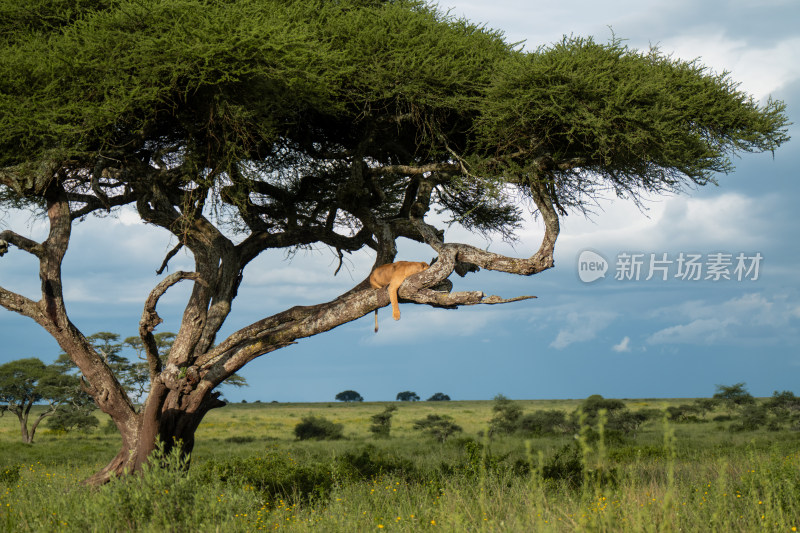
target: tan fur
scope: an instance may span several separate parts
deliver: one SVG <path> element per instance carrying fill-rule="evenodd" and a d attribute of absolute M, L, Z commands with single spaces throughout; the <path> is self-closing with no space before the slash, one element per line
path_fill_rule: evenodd
<path fill-rule="evenodd" d="M 394 320 L 400 320 L 400 315 L 397 292 L 400 286 L 406 278 L 412 275 L 425 270 L 430 266 L 424 262 L 398 261 L 393 263 L 381 265 L 372 272 L 369 278 L 370 283 L 373 288 L 380 288 L 388 286 L 388 290 L 391 303 Z M 378 332 L 378 311 L 376 308 L 375 313 L 375 332 Z"/>

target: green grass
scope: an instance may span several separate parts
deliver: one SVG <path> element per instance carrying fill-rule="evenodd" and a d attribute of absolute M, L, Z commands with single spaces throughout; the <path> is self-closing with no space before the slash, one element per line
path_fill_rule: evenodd
<path fill-rule="evenodd" d="M 800 527 L 800 434 L 790 431 L 729 432 L 728 421 L 667 425 L 658 420 L 647 422 L 635 438 L 611 438 L 593 443 L 571 436 L 526 439 L 515 435 L 490 440 L 485 436 L 493 402 L 401 403 L 393 419 L 392 439 L 374 440 L 368 430 L 371 416 L 385 409 L 383 403 L 343 404 L 236 404 L 211 412 L 199 429 L 191 469 L 157 469 L 94 489 L 79 483 L 117 452 L 118 436 L 101 433 L 57 435 L 41 428 L 34 445 L 21 444 L 15 417 L 0 417 L 0 531 L 197 531 L 310 530 L 330 532 L 379 531 L 793 531 Z M 345 425 L 345 441 L 294 441 L 292 431 L 295 424 L 310 413 Z M 441 445 L 411 429 L 414 421 L 432 413 L 450 415 L 465 431 Z M 579 401 L 518 402 L 526 412 L 538 409 L 574 410 Z M 664 408 L 686 400 L 627 400 L 628 408 Z"/>

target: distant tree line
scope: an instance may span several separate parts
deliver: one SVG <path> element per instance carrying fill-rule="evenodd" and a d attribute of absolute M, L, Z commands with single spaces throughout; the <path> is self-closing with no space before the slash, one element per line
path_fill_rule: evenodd
<path fill-rule="evenodd" d="M 345 402 L 361 402 L 365 400 L 359 393 L 353 390 L 347 390 L 339 393 L 335 396 L 335 400 Z M 404 391 L 398 393 L 396 397 L 396 401 L 420 401 L 420 397 L 416 392 L 410 391 Z M 436 392 L 425 401 L 449 401 L 451 400 L 450 396 L 441 392 Z"/>

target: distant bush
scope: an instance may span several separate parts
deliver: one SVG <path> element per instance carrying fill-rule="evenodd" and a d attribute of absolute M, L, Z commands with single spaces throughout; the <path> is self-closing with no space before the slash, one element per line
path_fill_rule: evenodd
<path fill-rule="evenodd" d="M 443 393 L 439 392 L 437 392 L 427 399 L 427 401 L 450 401 L 451 399 L 449 396 Z"/>
<path fill-rule="evenodd" d="M 390 405 L 385 408 L 383 412 L 376 414 L 371 417 L 372 424 L 369 429 L 376 438 L 388 438 L 390 435 L 391 425 L 391 421 L 393 414 L 397 409 L 397 406 Z"/>
<path fill-rule="evenodd" d="M 526 414 L 519 419 L 517 425 L 517 430 L 527 434 L 539 436 L 551 434 L 557 435 L 574 432 L 578 429 L 575 424 L 567 419 L 566 412 L 559 410 L 541 410 Z"/>
<path fill-rule="evenodd" d="M 747 390 L 744 381 L 730 386 L 720 385 L 716 386 L 717 391 L 713 396 L 714 399 L 724 404 L 731 412 L 746 405 L 750 405 L 755 403 L 755 399 Z"/>
<path fill-rule="evenodd" d="M 396 399 L 398 401 L 419 401 L 420 397 L 415 392 L 411 391 L 404 391 L 397 394 Z"/>
<path fill-rule="evenodd" d="M 335 396 L 335 400 L 345 402 L 363 402 L 364 398 L 357 392 L 353 390 L 347 390 L 339 393 Z"/>
<path fill-rule="evenodd" d="M 85 432 L 91 431 L 99 426 L 99 420 L 93 416 L 94 406 L 88 407 L 84 406 L 78 407 L 67 406 L 58 410 L 50 417 L 46 423 L 47 427 L 54 431 L 63 432 L 67 432 L 75 430 Z M 116 426 L 114 428 L 116 432 Z"/>
<path fill-rule="evenodd" d="M 580 404 L 580 408 L 588 418 L 592 418 L 596 417 L 600 410 L 604 410 L 609 413 L 610 413 L 616 410 L 625 409 L 626 405 L 623 401 L 616 399 L 605 399 L 602 395 L 596 394 L 588 397 Z"/>
<path fill-rule="evenodd" d="M 229 437 L 224 439 L 224 442 L 239 444 L 246 443 L 254 442 L 258 439 L 254 436 L 249 435 L 245 436 L 235 436 Z"/>
<path fill-rule="evenodd" d="M 677 406 L 671 406 L 666 409 L 669 420 L 676 422 L 695 422 L 699 421 L 698 414 L 700 413 L 700 409 L 697 405 L 684 404 Z"/>
<path fill-rule="evenodd" d="M 509 434 L 518 430 L 519 421 L 522 415 L 522 410 L 519 405 L 501 394 L 494 397 L 494 403 L 492 408 L 494 415 L 490 422 L 489 435 L 500 434 Z"/>
<path fill-rule="evenodd" d="M 751 404 L 743 407 L 738 423 L 732 424 L 729 429 L 732 431 L 750 431 L 755 430 L 767 424 L 768 418 L 768 410 L 763 406 L 755 404 Z"/>
<path fill-rule="evenodd" d="M 311 460 L 295 461 L 288 455 L 273 451 L 269 451 L 256 457 L 236 458 L 221 460 L 211 459 L 200 466 L 200 478 L 206 480 L 218 480 L 229 483 L 236 483 L 248 486 L 262 494 L 266 501 L 280 497 L 286 498 L 296 496 L 304 500 L 327 497 L 333 488 L 334 480 L 332 464 Z"/>
<path fill-rule="evenodd" d="M 463 431 L 462 428 L 454 423 L 451 417 L 444 415 L 429 414 L 425 419 L 418 420 L 414 422 L 414 429 L 423 431 L 434 437 L 441 442 L 445 442 L 447 438 L 455 433 Z"/>
<path fill-rule="evenodd" d="M 306 440 L 310 439 L 323 440 L 334 440 L 343 438 L 343 425 L 332 422 L 323 417 L 319 417 L 312 415 L 301 418 L 303 420 L 294 427 L 294 434 L 298 440 Z"/>
<path fill-rule="evenodd" d="M 354 480 L 365 479 L 372 480 L 384 475 L 399 476 L 409 481 L 419 478 L 414 462 L 406 458 L 399 457 L 381 450 L 370 444 L 359 451 L 347 452 L 337 457 L 337 473 L 339 477 Z"/>

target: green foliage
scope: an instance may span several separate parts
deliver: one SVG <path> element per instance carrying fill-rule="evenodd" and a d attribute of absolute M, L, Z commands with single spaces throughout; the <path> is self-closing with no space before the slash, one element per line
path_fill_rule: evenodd
<path fill-rule="evenodd" d="M 18 482 L 20 478 L 20 465 L 10 465 L 8 466 L 0 466 L 0 484 L 6 485 L 10 485 L 14 484 Z"/>
<path fill-rule="evenodd" d="M 522 415 L 522 408 L 517 404 L 500 393 L 493 399 L 494 403 L 492 409 L 494 413 L 493 417 L 490 422 L 489 435 L 499 434 L 508 434 L 512 433 L 518 429 L 519 421 Z"/>
<path fill-rule="evenodd" d="M 405 391 L 397 394 L 396 399 L 398 401 L 419 401 L 420 397 L 414 392 L 410 391 Z"/>
<path fill-rule="evenodd" d="M 306 500 L 317 498 L 327 498 L 334 485 L 334 466 L 325 462 L 312 460 L 296 461 L 291 455 L 273 450 L 268 450 L 257 457 L 237 458 L 222 460 L 211 460 L 203 464 L 198 475 L 204 480 L 215 480 L 230 484 L 247 486 L 259 492 L 262 498 L 269 500 L 282 497 Z"/>
<path fill-rule="evenodd" d="M 296 425 L 294 429 L 295 437 L 299 440 L 315 439 L 316 440 L 334 440 L 343 438 L 343 425 L 332 422 L 323 417 L 310 415 L 302 418 L 301 422 Z"/>
<path fill-rule="evenodd" d="M 351 390 L 347 390 L 339 393 L 335 396 L 335 400 L 345 402 L 363 402 L 364 400 L 362 396 L 358 392 Z"/>
<path fill-rule="evenodd" d="M 414 429 L 426 432 L 431 436 L 435 438 L 440 442 L 444 442 L 452 435 L 463 430 L 460 426 L 454 423 L 452 417 L 445 415 L 428 414 L 426 418 L 414 421 Z"/>
<path fill-rule="evenodd" d="M 563 483 L 573 489 L 580 487 L 584 478 L 584 465 L 579 447 L 574 444 L 569 444 L 564 446 L 560 449 L 548 459 L 541 469 L 543 479 Z"/>
<path fill-rule="evenodd" d="M 29 443 L 33 441 L 38 424 L 46 417 L 52 416 L 69 403 L 76 405 L 85 405 L 90 398 L 79 388 L 79 380 L 73 376 L 64 373 L 62 367 L 56 364 L 47 366 L 37 358 L 27 358 L 13 361 L 0 365 L 0 416 L 7 410 L 16 415 L 19 421 L 23 441 Z M 46 406 L 29 425 L 29 417 L 33 404 L 45 402 Z"/>
<path fill-rule="evenodd" d="M 517 426 L 517 430 L 525 434 L 534 436 L 555 435 L 559 435 L 577 432 L 577 426 L 569 420 L 566 413 L 561 410 L 551 409 L 553 410 L 540 410 L 526 414 L 519 419 Z"/>
<path fill-rule="evenodd" d="M 758 405 L 754 403 L 744 404 L 741 410 L 738 422 L 733 424 L 728 428 L 732 431 L 753 431 L 767 424 L 768 420 L 768 410 L 762 405 Z"/>
<path fill-rule="evenodd" d="M 390 405 L 385 408 L 383 412 L 376 414 L 371 417 L 372 425 L 370 426 L 370 430 L 376 438 L 389 438 L 391 429 L 392 419 L 393 413 L 397 410 L 396 406 Z"/>
<path fill-rule="evenodd" d="M 440 392 L 436 392 L 425 401 L 450 401 L 450 396 Z"/>
<path fill-rule="evenodd" d="M 48 428 L 56 431 L 65 432 L 69 432 L 74 430 L 87 432 L 99 427 L 100 421 L 92 414 L 95 409 L 94 403 L 89 403 L 82 405 L 68 404 L 54 413 L 48 420 L 46 424 Z"/>
<path fill-rule="evenodd" d="M 730 411 L 732 411 L 743 406 L 755 403 L 755 398 L 746 390 L 745 383 L 741 382 L 730 386 L 720 385 L 715 386 L 717 391 L 712 397 L 724 404 Z"/>
<path fill-rule="evenodd" d="M 727 74 L 715 74 L 696 61 L 682 61 L 661 53 L 656 47 L 644 53 L 629 48 L 616 39 L 607 44 L 596 43 L 590 38 L 566 37 L 560 42 L 532 53 L 511 55 L 501 63 L 491 86 L 487 90 L 479 123 L 487 151 L 503 146 L 505 167 L 520 174 L 533 173 L 538 163 L 549 167 L 562 205 L 581 206 L 583 195 L 608 185 L 620 195 L 638 196 L 637 190 L 657 191 L 676 189 L 684 179 L 701 186 L 713 180 L 713 173 L 731 171 L 731 152 L 772 150 L 787 139 L 783 103 L 770 101 L 763 109 L 750 97 L 740 91 Z"/>
<path fill-rule="evenodd" d="M 588 397 L 581 403 L 580 410 L 590 419 L 596 418 L 600 410 L 604 410 L 610 413 L 616 410 L 624 409 L 626 407 L 623 401 L 615 399 L 606 399 L 600 395 L 596 394 Z"/>
<path fill-rule="evenodd" d="M 699 414 L 700 410 L 696 405 L 688 404 L 680 404 L 682 405 L 668 407 L 666 411 L 669 419 L 675 422 L 696 422 L 699 420 L 696 414 Z"/>
<path fill-rule="evenodd" d="M 730 170 L 736 152 L 773 150 L 787 140 L 784 104 L 771 101 L 761 108 L 725 74 L 716 74 L 694 61 L 678 61 L 654 49 L 644 52 L 629 49 L 616 39 L 605 45 L 576 37 L 526 53 L 504 41 L 502 33 L 452 17 L 420 1 L 366 2 L 358 0 L 331 2 L 257 0 L 99 1 L 36 0 L 29 9 L 12 0 L 0 1 L 0 168 L 13 168 L 13 182 L 3 193 L 4 201 L 39 200 L 31 193 L 54 165 L 89 174 L 113 159 L 138 172 L 141 164 L 182 163 L 181 179 L 212 190 L 215 181 L 227 202 L 244 207 L 249 185 L 242 177 L 248 168 L 283 174 L 303 167 L 334 191 L 347 180 L 341 173 L 356 146 L 374 163 L 415 164 L 452 161 L 454 153 L 469 166 L 469 173 L 437 184 L 438 201 L 469 229 L 512 235 L 522 217 L 518 204 L 503 188 L 543 180 L 555 186 L 557 202 L 580 207 L 583 197 L 608 188 L 637 198 L 645 192 L 679 189 L 682 182 L 706 184 L 715 172 Z M 386 176 L 383 194 L 393 213 L 403 203 L 402 182 Z"/>
<path fill-rule="evenodd" d="M 399 477 L 408 481 L 420 479 L 414 460 L 386 452 L 372 445 L 368 445 L 359 451 L 347 452 L 336 457 L 336 476 L 351 480 L 378 480 L 385 476 Z"/>

